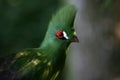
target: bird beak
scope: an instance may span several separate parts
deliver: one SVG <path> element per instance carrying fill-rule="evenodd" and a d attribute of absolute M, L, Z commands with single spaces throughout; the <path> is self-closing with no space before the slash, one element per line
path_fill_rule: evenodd
<path fill-rule="evenodd" d="M 78 40 L 77 36 L 74 36 L 72 40 L 70 41 L 73 42 L 79 42 L 79 38 Z"/>

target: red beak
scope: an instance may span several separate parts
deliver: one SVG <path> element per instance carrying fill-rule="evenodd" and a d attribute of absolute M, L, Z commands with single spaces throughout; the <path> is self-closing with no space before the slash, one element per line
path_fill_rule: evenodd
<path fill-rule="evenodd" d="M 72 40 L 70 41 L 73 42 L 79 42 L 79 38 L 78 40 L 77 36 L 74 36 Z"/>

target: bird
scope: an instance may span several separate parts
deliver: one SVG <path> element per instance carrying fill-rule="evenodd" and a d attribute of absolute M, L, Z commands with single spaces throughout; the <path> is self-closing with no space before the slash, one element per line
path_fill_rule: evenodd
<path fill-rule="evenodd" d="M 52 17 L 49 24 L 44 38 L 41 44 L 38 48 L 28 48 L 16 53 L 4 56 L 0 56 L 0 80 L 59 80 L 63 70 L 65 63 L 65 61 L 67 54 L 66 52 L 68 48 L 72 42 L 79 42 L 74 26 L 75 16 L 76 18 L 77 9 L 74 5 L 68 4 L 69 5 L 65 5 L 58 10 Z"/>

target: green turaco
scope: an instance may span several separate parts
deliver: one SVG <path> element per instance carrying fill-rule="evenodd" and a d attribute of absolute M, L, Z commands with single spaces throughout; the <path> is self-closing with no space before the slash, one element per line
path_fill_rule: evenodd
<path fill-rule="evenodd" d="M 65 62 L 66 55 L 66 51 L 71 42 L 78 42 L 78 40 L 75 33 L 74 26 L 74 21 L 76 13 L 76 8 L 72 5 L 67 5 L 63 7 L 52 17 L 52 19 L 48 25 L 48 29 L 47 31 L 44 39 L 42 43 L 39 48 L 29 48 L 15 54 L 10 55 L 8 56 L 0 57 L 0 79 L 5 80 L 57 80 L 61 79 L 59 78 L 63 69 Z"/>

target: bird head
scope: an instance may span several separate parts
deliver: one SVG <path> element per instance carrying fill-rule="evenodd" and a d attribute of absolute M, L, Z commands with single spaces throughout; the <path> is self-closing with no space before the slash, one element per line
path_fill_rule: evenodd
<path fill-rule="evenodd" d="M 52 19 L 49 24 L 47 32 L 44 40 L 46 43 L 50 43 L 49 45 L 53 44 L 53 45 L 57 47 L 57 46 L 61 46 L 62 48 L 62 44 L 63 45 L 67 47 L 69 43 L 70 44 L 72 42 L 78 42 L 78 37 L 77 39 L 75 32 L 76 34 L 74 27 L 74 22 L 76 13 L 76 9 L 75 6 L 71 5 L 66 5 L 68 6 L 65 6 L 61 8 L 58 11 L 55 15 L 53 15 Z"/>

